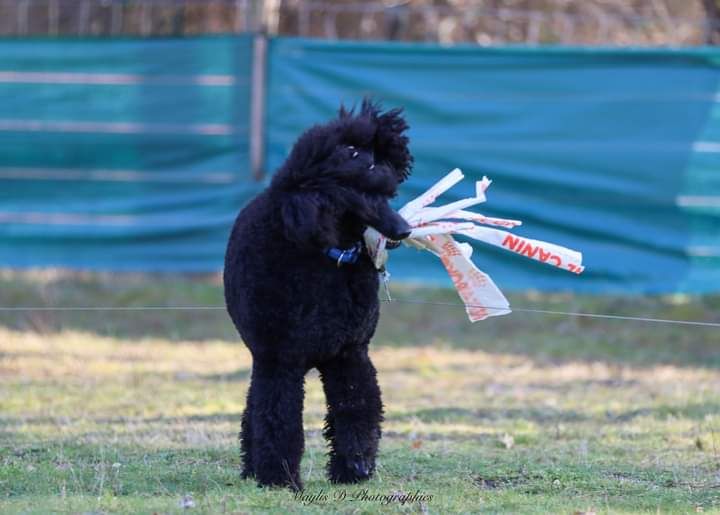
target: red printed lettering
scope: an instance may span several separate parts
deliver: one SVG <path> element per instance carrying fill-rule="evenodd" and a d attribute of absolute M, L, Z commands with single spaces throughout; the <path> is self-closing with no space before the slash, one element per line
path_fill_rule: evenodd
<path fill-rule="evenodd" d="M 487 310 L 480 307 L 472 306 L 466 308 L 468 314 L 472 320 L 482 320 L 487 318 L 488 314 Z"/>
<path fill-rule="evenodd" d="M 462 254 L 460 250 L 454 243 L 455 242 L 450 242 L 445 243 L 442 247 L 443 252 L 448 256 L 462 256 Z"/>
<path fill-rule="evenodd" d="M 576 265 L 572 263 L 569 263 L 567 269 L 568 267 L 568 270 L 576 274 L 580 274 L 584 271 L 584 267 Z"/>
<path fill-rule="evenodd" d="M 510 250 L 515 251 L 519 244 L 522 245 L 522 240 L 518 237 L 508 234 L 502 242 L 502 246 L 508 247 Z"/>
<path fill-rule="evenodd" d="M 521 254 L 530 258 L 534 258 L 539 248 L 540 247 L 533 247 L 530 243 L 526 242 L 524 247 L 521 252 Z"/>
<path fill-rule="evenodd" d="M 482 273 L 477 270 L 472 269 L 469 274 L 471 279 L 481 287 L 486 285 L 487 281 L 485 277 Z"/>

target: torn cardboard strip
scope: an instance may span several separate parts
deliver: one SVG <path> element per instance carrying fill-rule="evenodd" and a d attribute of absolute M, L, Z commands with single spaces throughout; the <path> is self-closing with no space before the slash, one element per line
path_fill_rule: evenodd
<path fill-rule="evenodd" d="M 486 201 L 486 192 L 492 181 L 485 177 L 476 183 L 476 196 L 435 207 L 428 207 L 441 195 L 464 178 L 462 171 L 456 168 L 421 195 L 406 204 L 399 212 L 413 229 L 410 235 L 402 243 L 421 250 L 428 250 L 440 258 L 466 307 L 466 311 L 471 322 L 511 313 L 508 301 L 489 276 L 477 268 L 471 260 L 472 246 L 455 241 L 451 234 L 459 234 L 580 275 L 583 270 L 581 253 L 555 244 L 517 236 L 505 230 L 495 228 L 511 229 L 521 225 L 522 221 L 489 217 L 465 209 Z M 365 243 L 373 263 L 378 270 L 383 269 L 388 258 L 386 247 L 387 239 L 375 229 L 369 227 L 364 234 Z"/>

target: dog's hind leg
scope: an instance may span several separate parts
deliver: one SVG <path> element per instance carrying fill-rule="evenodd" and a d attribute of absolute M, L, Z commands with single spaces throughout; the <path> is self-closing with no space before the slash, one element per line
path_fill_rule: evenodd
<path fill-rule="evenodd" d="M 254 360 L 250 394 L 251 415 L 249 421 L 251 433 L 250 448 L 254 475 L 259 484 L 270 486 L 276 485 L 289 487 L 295 490 L 303 489 L 299 472 L 304 446 L 304 436 L 302 418 L 305 370 L 285 363 L 260 361 Z"/>
<path fill-rule="evenodd" d="M 244 480 L 255 475 L 253 463 L 252 448 L 252 409 L 251 411 L 252 400 L 251 396 L 252 390 L 251 386 L 248 391 L 245 409 L 242 416 L 240 437 L 242 462 L 243 466 L 241 476 Z"/>
<path fill-rule="evenodd" d="M 381 433 L 380 424 L 383 418 L 383 410 L 380 391 L 376 377 L 376 371 L 367 353 L 367 347 L 357 347 L 348 350 L 337 357 L 322 364 L 319 368 L 328 404 L 328 409 L 324 433 L 330 444 L 329 461 L 327 470 L 330 480 L 337 483 L 355 483 L 369 478 L 375 470 L 375 461 Z"/>

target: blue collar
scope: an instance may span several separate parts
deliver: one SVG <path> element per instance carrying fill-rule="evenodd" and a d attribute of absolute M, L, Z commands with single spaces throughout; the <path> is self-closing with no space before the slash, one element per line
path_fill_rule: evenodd
<path fill-rule="evenodd" d="M 325 255 L 335 262 L 339 268 L 343 264 L 355 264 L 357 261 L 362 251 L 362 242 L 356 242 L 350 249 L 342 249 L 335 247 L 330 248 L 325 251 Z"/>

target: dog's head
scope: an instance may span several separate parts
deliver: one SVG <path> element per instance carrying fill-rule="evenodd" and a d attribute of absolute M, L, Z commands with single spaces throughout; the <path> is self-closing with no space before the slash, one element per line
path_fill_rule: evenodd
<path fill-rule="evenodd" d="M 405 133 L 408 127 L 399 108 L 383 112 L 378 104 L 365 99 L 359 110 L 347 110 L 341 107 L 337 118 L 324 125 L 316 125 L 304 133 L 295 144 L 288 159 L 273 178 L 271 188 L 281 203 L 281 214 L 288 238 L 301 244 L 324 247 L 341 245 L 359 239 L 366 226 L 372 226 L 391 239 L 402 239 L 410 233 L 407 223 L 389 207 L 388 200 L 395 196 L 398 186 L 409 176 L 412 162 Z"/>

